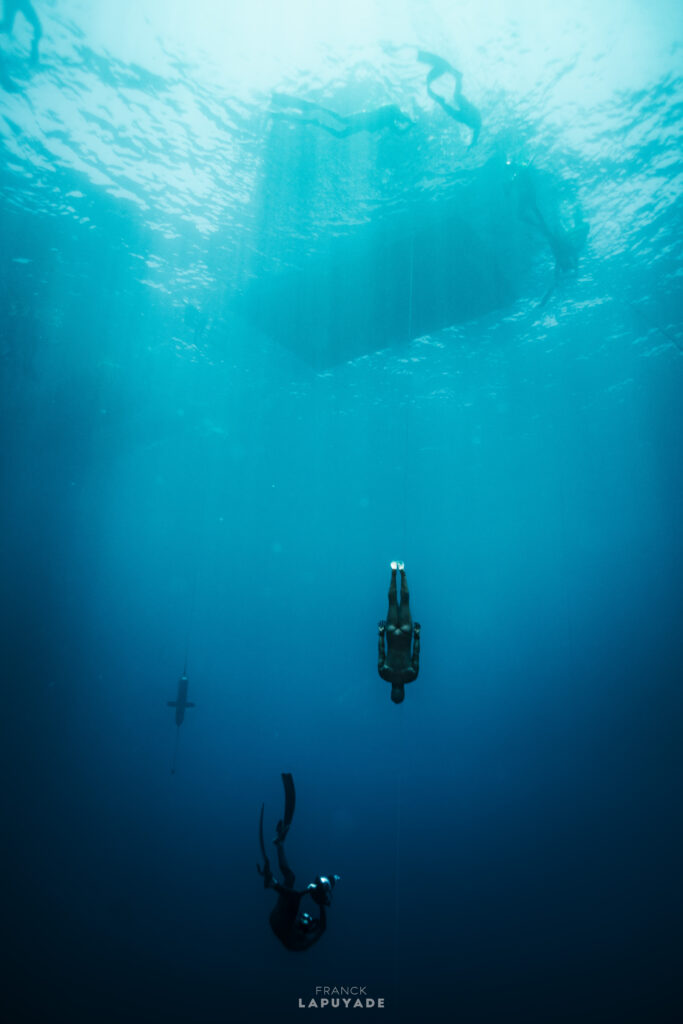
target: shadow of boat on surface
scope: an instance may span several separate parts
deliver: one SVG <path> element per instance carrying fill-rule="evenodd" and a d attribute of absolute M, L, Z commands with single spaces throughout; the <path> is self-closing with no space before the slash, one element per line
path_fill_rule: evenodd
<path fill-rule="evenodd" d="M 411 340 L 510 306 L 525 290 L 534 263 L 545 243 L 520 220 L 509 170 L 503 161 L 494 160 L 471 172 L 439 199 L 421 203 L 399 212 L 376 216 L 371 222 L 350 228 L 346 234 L 317 241 L 317 250 L 302 256 L 297 265 L 281 270 L 257 272 L 234 301 L 233 310 L 246 318 L 251 326 L 276 340 L 318 371 L 368 353 Z"/>

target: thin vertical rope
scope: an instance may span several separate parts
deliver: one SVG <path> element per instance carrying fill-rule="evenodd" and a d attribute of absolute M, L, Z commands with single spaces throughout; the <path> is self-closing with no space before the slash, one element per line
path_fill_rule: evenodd
<path fill-rule="evenodd" d="M 407 553 L 406 548 L 408 540 L 408 506 L 410 498 L 409 487 L 409 446 L 410 434 L 409 429 L 410 407 L 410 401 L 408 397 L 404 409 L 403 467 L 403 493 L 401 515 L 402 530 L 401 531 L 401 549 L 398 557 L 405 562 Z"/>
<path fill-rule="evenodd" d="M 401 852 L 403 768 L 403 743 L 402 708 L 395 709 L 399 719 L 397 730 L 397 751 L 394 763 L 397 767 L 396 790 L 395 859 L 394 865 L 395 881 L 394 910 L 394 931 L 393 954 L 394 963 L 393 978 L 394 998 L 397 1008 L 399 1004 L 399 991 L 401 935 L 400 923 Z"/>
<path fill-rule="evenodd" d="M 414 280 L 414 234 L 412 234 L 410 242 L 409 275 L 408 300 L 408 341 L 412 341 L 413 323 L 413 302 Z"/>
<path fill-rule="evenodd" d="M 188 657 L 191 634 L 194 620 L 195 600 L 196 596 L 197 574 L 197 562 L 195 561 L 189 611 L 186 630 L 184 666 L 184 674 L 187 674 Z"/>
<path fill-rule="evenodd" d="M 171 770 L 171 774 L 175 775 L 176 771 L 176 766 L 179 746 L 180 734 L 180 726 L 177 726 L 176 737 L 176 741 L 175 741 L 173 758 Z"/>
<path fill-rule="evenodd" d="M 409 498 L 409 442 L 410 436 L 409 425 L 412 397 L 409 386 L 407 387 L 405 397 L 403 456 L 403 486 L 401 551 L 400 558 L 405 560 L 408 537 L 407 517 Z M 409 274 L 408 291 L 407 324 L 407 342 L 412 341 L 413 331 L 413 304 L 414 282 L 414 233 L 410 240 Z"/>

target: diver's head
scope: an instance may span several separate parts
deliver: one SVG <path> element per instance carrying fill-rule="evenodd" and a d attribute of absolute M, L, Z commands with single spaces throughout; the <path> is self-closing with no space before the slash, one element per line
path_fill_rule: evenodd
<path fill-rule="evenodd" d="M 322 905 L 329 906 L 331 902 L 331 894 L 334 887 L 340 876 L 332 874 L 331 878 L 324 876 L 320 876 L 312 883 L 308 885 L 307 890 L 310 894 L 313 900 L 320 906 Z"/>
<path fill-rule="evenodd" d="M 341 877 L 337 873 L 330 876 L 318 876 L 313 886 L 322 887 L 326 892 L 331 892 Z"/>
<path fill-rule="evenodd" d="M 392 686 L 391 695 L 391 699 L 394 703 L 399 704 L 404 701 L 405 693 L 403 687 L 397 686 Z"/>
<path fill-rule="evenodd" d="M 299 916 L 297 923 L 300 928 L 305 932 L 309 932 L 315 925 L 315 919 L 309 913 L 305 912 Z"/>

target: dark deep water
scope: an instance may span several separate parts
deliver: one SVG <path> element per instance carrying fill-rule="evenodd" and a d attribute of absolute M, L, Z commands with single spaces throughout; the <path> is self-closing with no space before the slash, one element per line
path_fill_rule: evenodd
<path fill-rule="evenodd" d="M 372 1019 L 488 1024 L 681 1020 L 683 618 L 681 204 L 681 15 L 674 3 L 462 4 L 225 3 L 105 5 L 34 0 L 43 25 L 39 66 L 29 65 L 30 31 L 22 19 L 0 41 L 0 308 L 4 706 L 2 743 L 4 908 L 3 1019 L 14 1022 L 291 1021 L 333 1012 L 298 1009 L 321 986 L 363 986 L 386 1006 L 363 1011 Z M 268 840 L 282 811 L 281 771 L 294 772 L 298 805 L 287 849 L 302 886 L 320 871 L 342 875 L 322 942 L 301 957 L 283 950 L 267 926 L 273 900 L 258 877 L 258 812 L 265 800 Z M 423 624 L 421 674 L 397 708 L 376 671 L 376 640 L 393 558 L 405 558 L 414 616 Z M 319 127 L 268 117 L 273 92 L 296 96 L 348 115 L 394 102 L 416 122 L 404 135 L 388 130 L 337 138 Z M 463 70 L 463 90 L 483 115 L 479 141 L 429 99 L 417 47 L 443 55 Z M 525 218 L 519 183 L 524 173 L 553 232 L 591 226 L 576 272 L 554 284 L 553 256 L 541 231 Z M 190 701 L 172 777 L 174 691 L 187 653 Z"/>

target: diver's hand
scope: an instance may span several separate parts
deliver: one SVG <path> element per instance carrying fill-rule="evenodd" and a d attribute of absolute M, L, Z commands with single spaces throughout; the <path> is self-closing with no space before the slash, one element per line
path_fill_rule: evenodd
<path fill-rule="evenodd" d="M 378 623 L 378 629 L 380 634 L 384 632 L 385 630 L 386 625 L 386 621 L 381 619 Z"/>
<path fill-rule="evenodd" d="M 421 630 L 421 625 L 419 622 L 415 622 L 414 625 L 414 629 L 415 633 L 419 633 Z"/>

